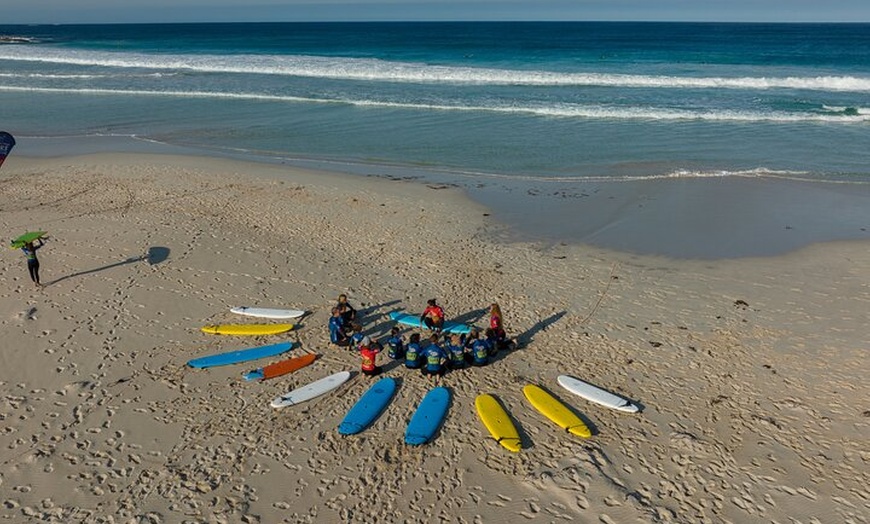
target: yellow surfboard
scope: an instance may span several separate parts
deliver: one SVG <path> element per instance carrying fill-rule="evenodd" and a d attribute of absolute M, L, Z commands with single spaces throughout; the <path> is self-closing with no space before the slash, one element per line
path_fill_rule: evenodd
<path fill-rule="evenodd" d="M 283 333 L 292 330 L 295 326 L 292 324 L 225 324 L 221 325 L 210 325 L 200 328 L 204 333 L 228 335 L 270 335 Z"/>
<path fill-rule="evenodd" d="M 480 394 L 475 401 L 475 407 L 480 418 L 495 440 L 507 449 L 513 452 L 519 452 L 522 448 L 519 434 L 517 429 L 511 420 L 508 414 L 502 406 L 492 395 L 486 394 Z"/>
<path fill-rule="evenodd" d="M 579 437 L 588 438 L 592 436 L 591 432 L 582 420 L 563 403 L 543 389 L 536 385 L 528 384 L 523 389 L 523 393 L 532 405 L 536 409 L 545 416 L 570 433 Z"/>

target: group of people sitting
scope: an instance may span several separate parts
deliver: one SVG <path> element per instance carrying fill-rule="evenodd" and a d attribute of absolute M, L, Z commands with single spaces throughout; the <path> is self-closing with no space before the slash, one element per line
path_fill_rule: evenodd
<path fill-rule="evenodd" d="M 382 343 L 362 333 L 362 325 L 356 321 L 356 310 L 348 303 L 346 295 L 342 294 L 332 312 L 329 323 L 330 339 L 333 344 L 357 350 L 362 358 L 361 372 L 372 377 L 382 372 L 382 368 L 376 364 L 377 355 L 386 347 L 389 358 L 402 361 L 407 369 L 419 369 L 425 376 L 442 377 L 448 369 L 457 370 L 472 366 L 485 366 L 499 350 L 509 348 L 512 344 L 504 331 L 501 308 L 495 302 L 489 307 L 490 325 L 482 334 L 475 326 L 466 334 L 443 332 L 445 314 L 434 298 L 430 300 L 419 321 L 432 333 L 427 339 L 421 339 L 421 333 L 412 333 L 406 341 L 398 326 L 393 327 L 388 338 Z"/>

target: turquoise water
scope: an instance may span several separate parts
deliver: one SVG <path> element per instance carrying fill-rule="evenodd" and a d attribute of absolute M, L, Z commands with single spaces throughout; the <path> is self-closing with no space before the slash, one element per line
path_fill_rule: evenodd
<path fill-rule="evenodd" d="M 370 174 L 413 175 L 468 187 L 490 206 L 503 206 L 516 224 L 533 222 L 517 215 L 516 194 L 577 192 L 576 184 L 695 178 L 769 178 L 865 184 L 870 180 L 870 24 L 509 23 L 314 23 L 310 24 L 211 24 L 67 26 L 0 26 L 7 43 L 0 45 L 0 127 L 18 137 L 20 151 L 51 155 L 53 139 L 127 137 L 151 143 Z M 535 233 L 549 232 L 545 223 Z"/>

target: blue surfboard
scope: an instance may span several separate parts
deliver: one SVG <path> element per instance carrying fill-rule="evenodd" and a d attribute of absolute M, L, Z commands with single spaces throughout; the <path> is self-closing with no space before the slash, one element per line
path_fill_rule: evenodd
<path fill-rule="evenodd" d="M 242 350 L 211 355 L 187 361 L 187 365 L 194 368 L 205 368 L 239 363 L 257 359 L 269 357 L 281 354 L 292 349 L 294 343 L 288 342 L 285 342 L 276 344 L 251 348 Z"/>
<path fill-rule="evenodd" d="M 430 440 L 438 429 L 446 415 L 450 401 L 450 391 L 443 387 L 434 387 L 421 401 L 409 423 L 405 435 L 405 443 L 411 445 L 422 445 Z"/>
<path fill-rule="evenodd" d="M 401 324 L 424 329 L 429 329 L 420 321 L 420 317 L 406 313 L 398 312 L 391 312 L 389 315 L 392 320 Z M 442 331 L 446 333 L 451 333 L 466 334 L 470 332 L 471 327 L 463 323 L 446 321 L 444 324 Z"/>
<path fill-rule="evenodd" d="M 362 431 L 378 417 L 390 401 L 396 389 L 396 381 L 392 378 L 388 377 L 375 382 L 360 398 L 348 412 L 339 426 L 338 432 L 343 435 L 352 435 Z"/>

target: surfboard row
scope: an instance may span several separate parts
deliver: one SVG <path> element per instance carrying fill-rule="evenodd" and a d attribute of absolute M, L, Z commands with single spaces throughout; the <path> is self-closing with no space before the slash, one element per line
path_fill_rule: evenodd
<path fill-rule="evenodd" d="M 523 388 L 524 395 L 536 410 L 570 434 L 584 438 L 592 437 L 591 431 L 577 413 L 543 388 L 530 383 Z M 517 426 L 505 408 L 492 394 L 481 394 L 476 399 L 475 404 L 478 415 L 492 436 L 497 442 L 510 451 L 517 452 L 522 449 L 522 441 Z M 634 413 L 639 411 L 638 406 L 626 399 L 582 380 L 566 375 L 560 375 L 557 380 L 560 385 L 573 394 L 600 405 L 623 412 Z"/>
<path fill-rule="evenodd" d="M 338 427 L 338 433 L 345 435 L 352 435 L 362 432 L 388 407 L 397 387 L 396 380 L 387 376 L 373 384 L 350 409 Z M 405 442 L 410 445 L 421 445 L 429 441 L 435 434 L 446 415 L 450 402 L 450 391 L 443 387 L 435 387 L 426 394 L 415 410 L 405 432 Z M 298 404 L 332 391 L 350 378 L 351 372 L 343 371 L 323 378 L 273 399 L 271 406 L 275 408 L 281 408 Z"/>
<path fill-rule="evenodd" d="M 294 348 L 294 344 L 290 342 L 279 343 L 208 355 L 187 361 L 188 366 L 200 369 L 241 363 L 279 355 Z M 251 336 L 259 336 L 281 334 L 294 329 L 295 325 L 288 323 L 276 323 L 274 324 L 223 324 L 202 326 L 201 331 L 209 334 Z M 244 376 L 245 380 L 263 380 L 283 375 L 309 365 L 316 359 L 316 355 L 310 354 L 278 362 L 247 372 Z M 263 308 L 237 307 L 230 310 L 235 313 L 255 317 L 274 319 L 298 318 L 306 313 L 302 310 L 294 310 Z"/>
<path fill-rule="evenodd" d="M 338 428 L 339 434 L 350 435 L 361 432 L 373 422 L 388 406 L 396 389 L 396 380 L 386 377 L 373 384 L 351 408 Z M 405 442 L 411 445 L 425 444 L 434 436 L 446 415 L 450 401 L 450 393 L 446 388 L 436 387 L 428 392 L 416 409 L 406 430 Z M 504 406 L 492 394 L 481 394 L 475 400 L 475 407 L 479 417 L 494 439 L 506 449 L 517 452 L 523 448 L 518 428 Z M 529 383 L 523 389 L 524 395 L 536 410 L 570 434 L 584 438 L 590 438 L 592 433 L 577 413 L 543 388 Z M 285 342 L 211 355 L 188 361 L 188 365 L 195 368 L 205 368 L 233 364 L 278 355 L 293 349 L 293 343 Z M 640 410 L 637 406 L 624 398 L 591 384 L 567 375 L 560 375 L 557 380 L 560 385 L 577 396 L 612 409 L 632 413 Z M 281 408 L 305 402 L 335 389 L 352 377 L 350 372 L 342 371 L 293 390 L 272 400 L 271 407 Z M 277 362 L 244 374 L 245 380 L 265 380 L 292 372 L 311 364 L 317 357 L 314 353 Z"/>
<path fill-rule="evenodd" d="M 281 334 L 292 330 L 295 326 L 291 323 L 276 323 L 272 324 L 262 323 L 252 324 L 219 324 L 202 326 L 201 331 L 210 334 L 245 336 L 259 336 Z M 281 319 L 294 319 L 305 315 L 306 311 L 302 310 L 250 307 L 243 306 L 230 308 L 232 313 L 250 317 L 276 320 Z"/>
<path fill-rule="evenodd" d="M 339 434 L 350 435 L 360 433 L 378 418 L 391 402 L 397 386 L 393 378 L 388 377 L 375 382 L 350 409 L 338 427 Z M 436 387 L 429 391 L 417 407 L 406 429 L 405 442 L 411 445 L 421 445 L 432 439 L 446 416 L 450 402 L 450 391 L 443 387 Z M 512 418 L 501 403 L 492 394 L 480 394 L 474 402 L 479 417 L 493 438 L 506 449 L 517 452 L 523 448 L 519 431 Z M 577 413 L 540 386 L 529 384 L 523 388 L 524 395 L 535 409 L 570 434 L 584 438 L 592 437 L 592 432 Z M 626 412 L 638 412 L 638 407 L 626 399 L 570 376 L 563 375 L 557 380 L 561 385 L 573 393 L 604 406 Z M 344 371 L 329 376 L 292 391 L 273 400 L 271 404 L 275 409 L 298 404 L 335 389 L 350 378 L 350 372 Z"/>

